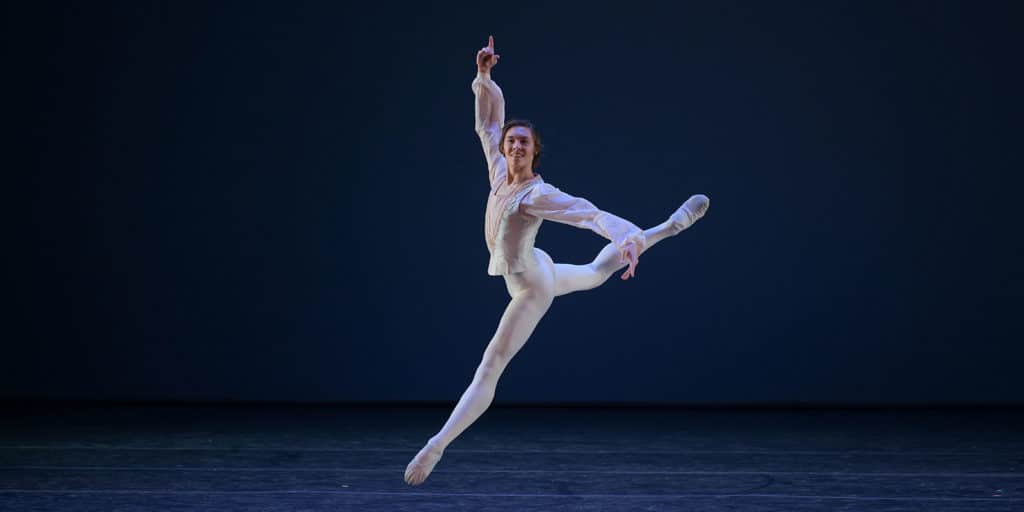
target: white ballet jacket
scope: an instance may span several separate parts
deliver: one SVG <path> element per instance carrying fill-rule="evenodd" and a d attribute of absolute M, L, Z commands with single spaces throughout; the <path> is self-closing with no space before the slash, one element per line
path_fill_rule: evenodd
<path fill-rule="evenodd" d="M 488 166 L 491 192 L 488 199 L 485 217 L 485 234 L 487 246 L 491 254 L 487 273 L 494 276 L 519 273 L 538 265 L 534 250 L 534 242 L 541 223 L 545 219 L 591 230 L 612 242 L 620 250 L 633 243 L 638 253 L 642 251 L 645 241 L 643 231 L 631 222 L 599 209 L 588 200 L 572 196 L 545 182 L 539 174 L 522 183 L 512 184 L 507 172 L 507 163 L 500 151 L 501 129 L 504 123 L 505 105 L 501 88 L 490 78 L 489 73 L 478 73 L 471 86 L 476 97 L 475 128 L 483 146 Z"/>

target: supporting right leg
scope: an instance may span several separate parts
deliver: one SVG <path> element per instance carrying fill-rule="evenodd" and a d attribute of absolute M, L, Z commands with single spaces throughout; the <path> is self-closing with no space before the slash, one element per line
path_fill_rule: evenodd
<path fill-rule="evenodd" d="M 526 290 L 515 295 L 505 310 L 495 334 L 485 351 L 471 383 L 462 395 L 444 426 L 421 450 L 408 465 L 405 475 L 405 481 L 413 486 L 423 482 L 440 459 L 445 448 L 483 414 L 493 401 L 498 380 L 509 362 L 525 343 L 551 304 L 553 298 L 549 285 L 538 290 Z"/>
<path fill-rule="evenodd" d="M 446 423 L 435 437 L 443 448 L 447 446 L 477 419 L 489 406 L 493 400 L 498 380 L 509 362 L 526 342 L 552 302 L 552 296 L 528 291 L 514 297 L 503 315 L 496 333 L 487 347 L 471 383 L 463 394 Z"/>

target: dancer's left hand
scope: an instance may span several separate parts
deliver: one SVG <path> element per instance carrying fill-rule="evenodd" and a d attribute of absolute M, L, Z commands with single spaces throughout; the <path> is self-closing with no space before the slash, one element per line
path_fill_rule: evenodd
<path fill-rule="evenodd" d="M 631 277 L 635 277 L 635 270 L 638 263 L 638 252 L 636 246 L 632 243 L 628 243 L 621 249 L 620 262 L 624 263 L 628 261 L 629 267 L 621 276 L 621 280 L 626 280 Z"/>

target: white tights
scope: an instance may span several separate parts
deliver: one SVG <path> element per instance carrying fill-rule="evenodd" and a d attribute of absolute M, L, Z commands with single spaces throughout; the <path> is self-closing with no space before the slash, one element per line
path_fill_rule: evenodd
<path fill-rule="evenodd" d="M 542 250 L 534 248 L 539 264 L 530 270 L 504 276 L 511 299 L 502 316 L 496 331 L 485 351 L 472 381 L 461 397 L 444 426 L 427 444 L 410 464 L 406 472 L 406 481 L 413 484 L 421 483 L 431 471 L 446 447 L 483 414 L 493 401 L 498 380 L 509 362 L 524 345 L 556 296 L 591 289 L 601 285 L 618 270 L 626 267 L 627 263 L 620 262 L 620 254 L 614 245 L 608 243 L 591 263 L 584 265 L 557 264 Z M 660 241 L 681 231 L 679 225 L 667 221 L 644 232 L 646 239 L 644 252 Z"/>

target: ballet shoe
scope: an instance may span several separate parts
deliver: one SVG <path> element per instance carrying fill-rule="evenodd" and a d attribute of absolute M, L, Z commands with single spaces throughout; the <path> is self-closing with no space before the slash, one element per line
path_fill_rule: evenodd
<path fill-rule="evenodd" d="M 417 454 L 408 465 L 405 471 L 404 478 L 409 485 L 419 485 L 424 482 L 442 456 L 444 450 L 432 442 L 428 442 Z"/>
<path fill-rule="evenodd" d="M 680 232 L 690 227 L 706 213 L 710 204 L 710 199 L 706 196 L 702 194 L 696 194 L 687 199 L 681 207 L 669 217 L 674 228 Z"/>

